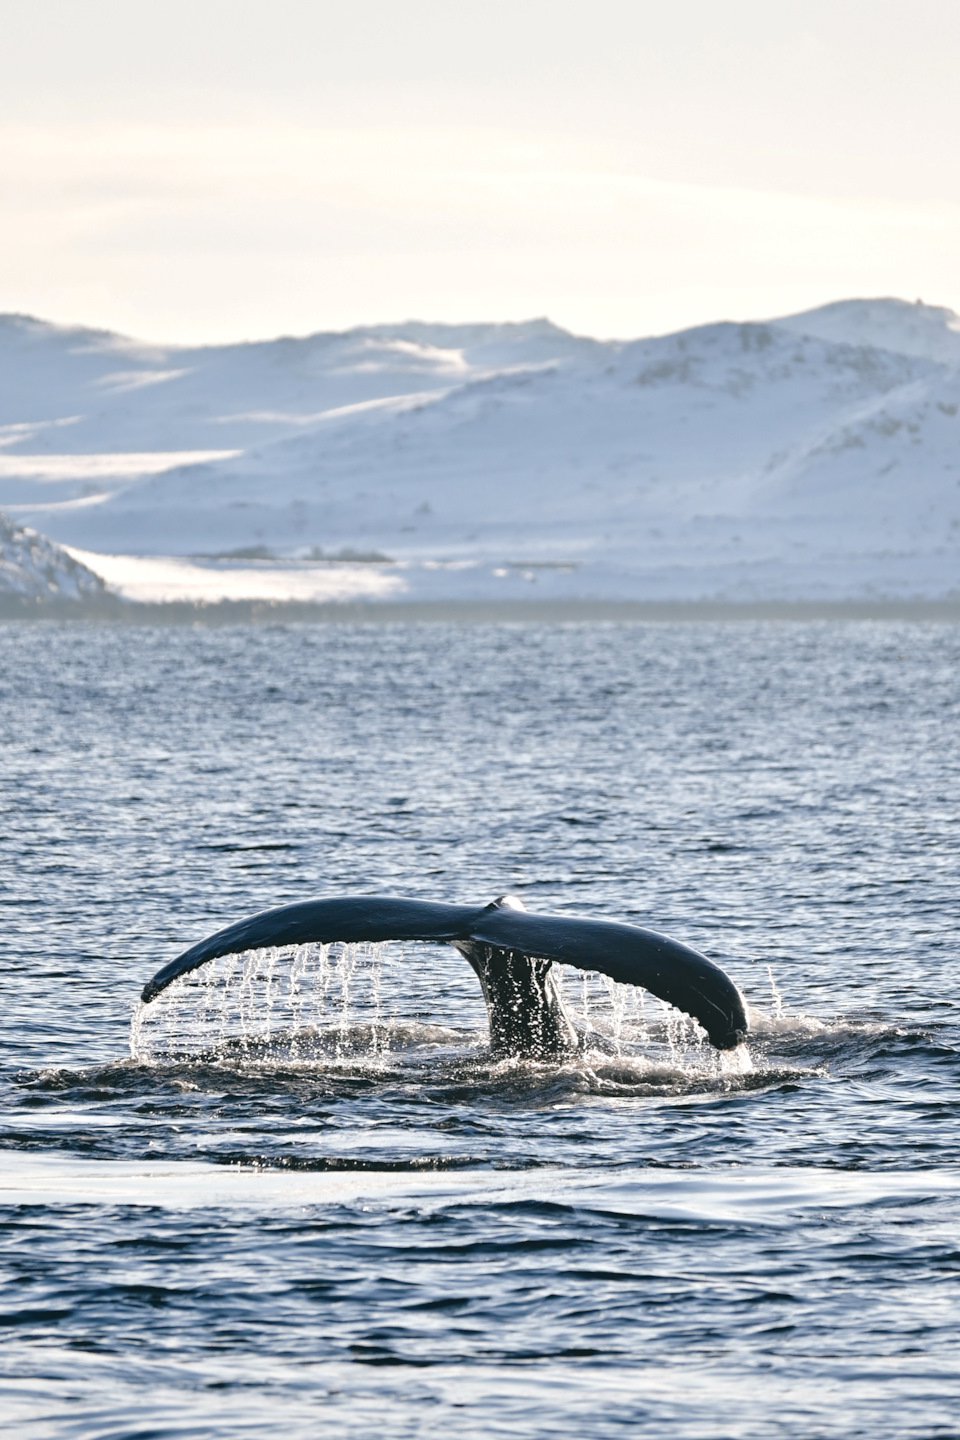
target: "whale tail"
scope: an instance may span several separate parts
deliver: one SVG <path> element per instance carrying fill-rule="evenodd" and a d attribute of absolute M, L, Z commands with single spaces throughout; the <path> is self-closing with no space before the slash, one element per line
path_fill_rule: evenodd
<path fill-rule="evenodd" d="M 483 908 L 381 897 L 326 899 L 280 907 L 232 925 L 187 950 L 161 970 L 143 987 L 142 1000 L 147 1004 L 176 979 L 221 956 L 274 946 L 395 941 L 440 941 L 452 944 L 467 959 L 480 981 L 488 1011 L 491 1046 L 497 1054 L 543 1058 L 560 1055 L 577 1046 L 577 1033 L 563 1005 L 554 963 L 605 974 L 617 982 L 642 987 L 697 1020 L 716 1049 L 732 1049 L 747 1037 L 748 1025 L 746 1006 L 736 986 L 718 966 L 696 951 L 668 937 L 625 923 L 528 912 L 514 896 L 503 896 Z"/>

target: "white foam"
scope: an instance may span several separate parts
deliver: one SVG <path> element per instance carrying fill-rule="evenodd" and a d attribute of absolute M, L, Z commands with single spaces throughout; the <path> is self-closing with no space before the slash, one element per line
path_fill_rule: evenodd
<path fill-rule="evenodd" d="M 948 1169 L 869 1173 L 798 1167 L 672 1170 L 633 1167 L 584 1173 L 553 1166 L 506 1174 L 492 1170 L 289 1171 L 243 1166 L 219 1166 L 195 1162 L 95 1161 L 7 1152 L 9 1162 L 0 1178 L 0 1205 L 135 1205 L 177 1210 L 208 1208 L 250 1208 L 261 1212 L 333 1205 L 411 1206 L 433 1209 L 466 1204 L 558 1203 L 581 1209 L 688 1222 L 783 1226 L 803 1212 L 826 1212 L 892 1201 L 907 1204 L 960 1195 L 960 1172 Z"/>

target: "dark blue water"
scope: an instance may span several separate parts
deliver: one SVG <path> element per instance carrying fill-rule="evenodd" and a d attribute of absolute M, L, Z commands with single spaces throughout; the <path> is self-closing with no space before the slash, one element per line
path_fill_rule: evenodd
<path fill-rule="evenodd" d="M 13 625 L 0 629 L 0 864 L 3 952 L 0 1148 L 0 1415 L 23 1437 L 461 1436 L 894 1437 L 960 1436 L 960 1185 L 957 820 L 960 804 L 960 628 L 943 624 L 753 624 L 122 629 Z M 590 981 L 586 1010 L 603 1042 L 566 1065 L 495 1063 L 485 1050 L 482 1003 L 471 972 L 455 953 L 423 949 L 355 957 L 324 991 L 314 961 L 308 1016 L 290 996 L 291 955 L 249 988 L 232 1031 L 200 983 L 128 1034 L 142 982 L 189 943 L 255 910 L 313 896 L 365 892 L 480 903 L 508 890 L 533 908 L 637 920 L 700 947 L 733 975 L 754 1011 L 749 1054 L 723 1063 L 649 997 L 642 1010 Z"/>

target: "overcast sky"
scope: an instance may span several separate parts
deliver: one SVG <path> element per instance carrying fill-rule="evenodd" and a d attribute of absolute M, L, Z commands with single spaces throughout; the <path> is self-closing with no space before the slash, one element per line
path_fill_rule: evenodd
<path fill-rule="evenodd" d="M 401 319 L 518 319 L 545 314 L 578 332 L 629 337 L 716 319 L 773 316 L 849 295 L 892 294 L 960 308 L 960 0 L 522 0 L 54 0 L 0 0 L 0 307 L 167 340 L 239 339 Z"/>

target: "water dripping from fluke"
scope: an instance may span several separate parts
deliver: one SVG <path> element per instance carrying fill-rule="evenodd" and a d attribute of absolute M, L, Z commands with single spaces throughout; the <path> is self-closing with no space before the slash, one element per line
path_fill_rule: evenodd
<path fill-rule="evenodd" d="M 699 1053 L 708 1040 L 724 1073 L 745 1073 L 748 1024 L 746 1004 L 730 977 L 706 957 L 672 938 L 622 922 L 529 913 L 514 897 L 504 896 L 481 908 L 383 897 L 354 897 L 306 902 L 268 911 L 216 933 L 166 965 L 145 986 L 131 1026 L 131 1053 L 144 1063 L 182 1056 L 385 1069 L 413 1051 L 459 1047 L 464 1054 L 483 1046 L 483 1017 L 477 992 L 465 993 L 442 958 L 458 951 L 477 976 L 486 1010 L 487 1054 L 494 1063 L 518 1061 L 553 1064 L 590 1053 L 624 1059 L 650 1041 L 653 1030 L 677 1062 L 691 1047 Z M 644 991 L 660 999 L 663 1017 L 658 1026 L 646 1016 Z M 411 955 L 430 951 L 430 975 L 425 981 Z M 439 1001 L 449 1000 L 452 1013 L 437 1016 Z M 570 971 L 578 978 L 574 989 L 565 978 Z M 415 993 L 405 1000 L 405 980 Z"/>

